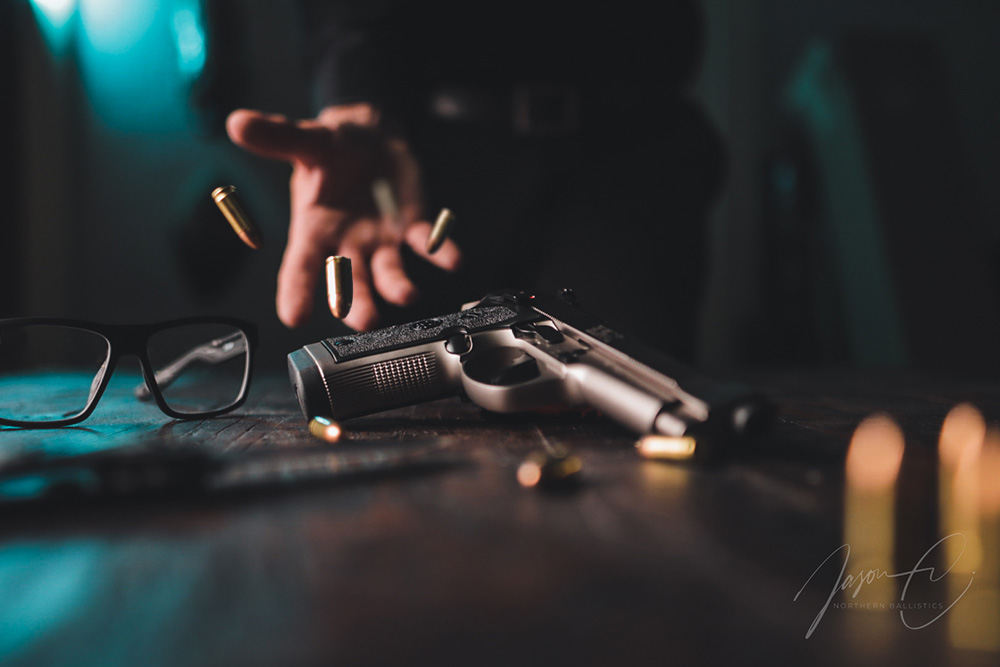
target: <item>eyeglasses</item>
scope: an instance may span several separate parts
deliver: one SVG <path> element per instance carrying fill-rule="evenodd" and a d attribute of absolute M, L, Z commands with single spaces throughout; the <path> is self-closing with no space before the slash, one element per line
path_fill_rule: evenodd
<path fill-rule="evenodd" d="M 57 427 L 78 423 L 90 416 L 105 390 L 119 358 L 130 354 L 138 356 L 144 381 L 135 391 L 137 400 L 153 400 L 166 415 L 177 419 L 206 418 L 226 413 L 245 403 L 250 383 L 253 353 L 257 344 L 257 329 L 252 323 L 232 318 L 189 318 L 147 325 L 106 325 L 70 319 L 24 317 L 0 320 L 0 425 L 27 427 Z"/>

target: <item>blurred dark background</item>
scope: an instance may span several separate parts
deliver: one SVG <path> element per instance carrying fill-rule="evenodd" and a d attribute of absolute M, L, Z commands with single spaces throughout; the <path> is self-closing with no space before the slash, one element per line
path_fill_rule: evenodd
<path fill-rule="evenodd" d="M 729 153 L 726 186 L 713 214 L 711 274 L 701 321 L 699 360 L 706 365 L 850 365 L 924 368 L 990 373 L 1000 368 L 1000 202 L 992 188 L 1000 181 L 999 2 L 985 0 L 702 0 L 708 36 L 700 76 L 690 93 L 714 121 Z M 299 17 L 293 4 L 266 0 L 3 0 L 0 4 L 0 79 L 7 103 L 0 105 L 3 213 L 0 225 L 0 315 L 57 314 L 97 320 L 137 321 L 220 312 L 253 318 L 263 327 L 264 364 L 281 368 L 286 352 L 341 330 L 323 311 L 303 330 L 285 331 L 274 314 L 274 286 L 288 220 L 287 167 L 248 156 L 231 145 L 221 129 L 227 111 L 244 106 L 304 117 L 313 114 Z M 232 183 L 265 233 L 266 247 L 257 253 L 240 245 L 208 197 L 214 186 Z M 668 303 L 669 295 L 649 294 L 651 304 Z"/>

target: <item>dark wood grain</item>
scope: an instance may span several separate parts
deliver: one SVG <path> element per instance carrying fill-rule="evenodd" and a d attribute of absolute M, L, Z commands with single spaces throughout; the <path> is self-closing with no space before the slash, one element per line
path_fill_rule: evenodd
<path fill-rule="evenodd" d="M 830 611 L 810 640 L 803 637 L 830 589 L 830 579 L 792 600 L 814 569 L 842 542 L 843 456 L 852 431 L 864 416 L 880 410 L 894 415 L 907 433 L 909 450 L 899 491 L 910 521 L 897 532 L 916 547 L 936 534 L 934 448 L 943 415 L 958 401 L 975 400 L 991 420 L 998 417 L 1000 385 L 965 381 L 836 373 L 748 374 L 782 405 L 773 432 L 710 470 L 645 461 L 636 456 L 633 436 L 597 415 L 498 416 L 454 399 L 353 420 L 333 451 L 453 437 L 448 464 L 222 494 L 123 502 L 5 506 L 0 513 L 0 664 L 204 665 L 435 664 L 475 665 L 849 664 L 990 664 L 995 655 L 951 648 L 943 622 L 918 631 L 904 629 L 894 612 Z M 77 429 L 1 432 L 5 452 L 36 449 L 54 454 L 121 446 L 139 438 L 195 446 L 232 457 L 316 447 L 284 378 L 259 379 L 250 402 L 237 416 L 179 423 L 129 399 L 129 382 L 116 379 L 95 415 Z M 584 481 L 576 490 L 545 492 L 519 487 L 514 473 L 523 456 L 548 444 L 571 447 L 585 462 Z"/>

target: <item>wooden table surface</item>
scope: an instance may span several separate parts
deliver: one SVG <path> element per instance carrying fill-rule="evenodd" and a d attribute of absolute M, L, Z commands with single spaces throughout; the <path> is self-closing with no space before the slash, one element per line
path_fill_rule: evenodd
<path fill-rule="evenodd" d="M 959 401 L 973 401 L 993 423 L 1000 417 L 1000 384 L 838 372 L 772 372 L 747 375 L 782 407 L 772 432 L 724 464 L 709 469 L 641 460 L 631 435 L 599 416 L 495 416 L 455 399 L 353 420 L 335 451 L 374 451 L 450 436 L 454 442 L 441 465 L 256 488 L 243 492 L 105 502 L 7 503 L 0 506 L 0 665 L 442 665 L 997 664 L 998 653 L 955 646 L 955 621 L 967 598 L 922 630 L 908 629 L 896 610 L 828 608 L 808 640 L 805 636 L 839 580 L 836 566 L 815 571 L 843 543 L 844 455 L 856 424 L 877 410 L 892 414 L 907 435 L 907 449 L 899 482 L 895 526 L 896 559 L 885 571 L 905 571 L 938 540 L 936 443 L 943 417 Z M 152 407 L 130 401 L 131 379 L 116 377 L 93 417 L 76 428 L 40 431 L 0 430 L 4 457 L 35 450 L 54 455 L 99 450 L 149 438 L 239 457 L 280 449 L 287 457 L 319 443 L 309 435 L 286 378 L 258 377 L 248 405 L 232 416 L 196 422 L 171 421 Z M 569 446 L 584 461 L 584 479 L 577 489 L 554 493 L 520 487 L 514 474 L 521 459 L 547 444 Z M 948 599 L 958 574 L 951 573 L 920 591 L 927 601 Z M 969 591 L 996 595 L 997 572 L 981 569 Z M 982 566 L 997 570 L 995 553 Z M 850 601 L 845 591 L 832 601 Z"/>

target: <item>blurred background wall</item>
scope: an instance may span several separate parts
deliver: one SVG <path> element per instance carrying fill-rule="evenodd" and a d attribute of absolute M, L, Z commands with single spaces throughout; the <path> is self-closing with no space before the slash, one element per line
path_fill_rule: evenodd
<path fill-rule="evenodd" d="M 747 360 L 996 370 L 1000 203 L 994 193 L 1000 170 L 996 155 L 1000 141 L 998 79 L 1000 4 L 986 0 L 704 0 L 710 40 L 698 93 L 726 137 L 730 152 L 729 184 L 715 219 L 715 262 L 703 330 L 703 357 L 718 363 Z"/>
<path fill-rule="evenodd" d="M 226 112 L 241 105 L 299 115 L 309 114 L 307 85 L 295 4 L 260 0 L 3 0 L 18 54 L 5 63 L 19 78 L 14 134 L 19 137 L 20 155 L 9 160 L 20 177 L 20 216 L 3 227 L 2 251 L 11 277 L 2 304 L 7 313 L 62 314 L 101 321 L 150 321 L 197 314 L 232 314 L 256 320 L 264 329 L 265 357 L 282 366 L 285 352 L 321 335 L 318 331 L 287 333 L 274 316 L 274 285 L 288 219 L 287 167 L 249 156 L 230 144 L 223 127 Z M 239 243 L 208 195 L 222 184 L 237 184 L 241 201 L 265 231 L 266 247 L 257 253 Z"/>
<path fill-rule="evenodd" d="M 1000 102 L 998 90 L 1000 3 L 989 0 L 702 0 L 709 33 L 702 75 L 694 91 L 717 126 L 729 151 L 727 186 L 712 223 L 713 262 L 703 319 L 701 359 L 707 365 L 766 364 L 832 364 L 993 371 L 1000 365 L 996 342 L 1000 331 L 1000 202 L 992 190 L 1000 178 Z M 0 84 L 11 94 L 1 113 L 4 215 L 0 230 L 0 314 L 57 314 L 113 321 L 153 320 L 199 313 L 229 313 L 254 319 L 263 326 L 265 362 L 280 368 L 288 351 L 339 330 L 321 313 L 306 330 L 285 331 L 274 316 L 274 285 L 288 219 L 287 168 L 246 155 L 229 144 L 221 126 L 227 111 L 243 105 L 302 117 L 311 113 L 301 34 L 294 3 L 258 0 L 2 0 L 0 7 Z M 235 183 L 243 202 L 264 229 L 266 247 L 257 253 L 240 245 L 208 198 L 214 186 Z"/>

